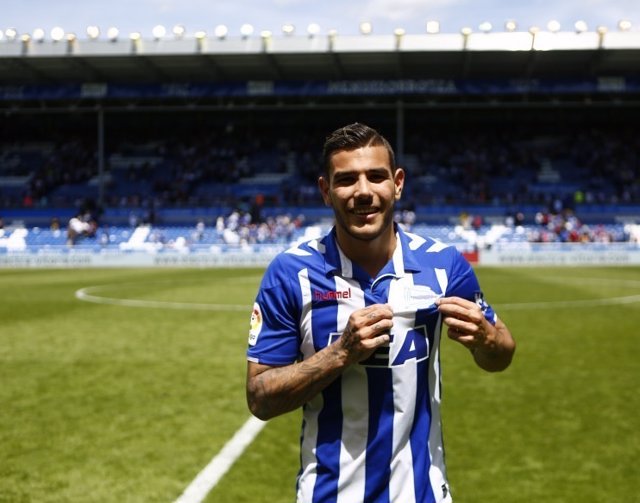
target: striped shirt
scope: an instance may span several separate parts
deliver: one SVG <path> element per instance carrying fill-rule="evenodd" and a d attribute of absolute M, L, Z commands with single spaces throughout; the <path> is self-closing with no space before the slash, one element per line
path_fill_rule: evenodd
<path fill-rule="evenodd" d="M 335 229 L 322 239 L 313 240 L 290 249 L 276 257 L 265 273 L 253 309 L 247 356 L 250 361 L 273 366 L 287 365 L 310 356 L 335 341 L 346 327 L 349 316 L 354 310 L 378 303 L 390 304 L 394 313 L 390 344 L 379 348 L 368 359 L 345 370 L 342 375 L 304 406 L 301 442 L 301 467 L 297 483 L 297 503 L 414 503 L 451 502 L 451 497 L 446 477 L 440 415 L 441 397 L 439 351 L 441 317 L 433 302 L 440 296 L 457 296 L 482 303 L 486 319 L 495 324 L 495 313 L 482 299 L 478 282 L 470 265 L 455 248 L 405 232 L 397 228 L 398 246 L 389 262 L 374 279 L 345 256 L 336 242 Z"/>

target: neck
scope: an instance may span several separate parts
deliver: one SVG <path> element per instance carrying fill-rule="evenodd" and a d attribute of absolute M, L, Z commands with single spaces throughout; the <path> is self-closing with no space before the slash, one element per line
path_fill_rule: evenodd
<path fill-rule="evenodd" d="M 379 236 L 371 240 L 360 240 L 342 231 L 338 226 L 337 230 L 337 241 L 344 254 L 353 262 L 357 264 L 374 279 L 392 257 L 396 247 L 397 241 L 394 226 L 390 225 L 388 230 Z"/>

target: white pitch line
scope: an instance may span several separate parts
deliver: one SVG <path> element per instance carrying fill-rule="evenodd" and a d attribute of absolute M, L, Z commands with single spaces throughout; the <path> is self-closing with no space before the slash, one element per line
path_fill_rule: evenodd
<path fill-rule="evenodd" d="M 629 296 L 594 299 L 548 301 L 502 304 L 498 303 L 494 304 L 497 310 L 510 309 L 542 309 L 562 307 L 584 307 L 608 305 L 620 305 L 640 302 L 640 295 L 633 295 Z"/>
<path fill-rule="evenodd" d="M 149 308 L 172 309 L 187 309 L 217 311 L 238 311 L 249 312 L 251 308 L 247 305 L 227 304 L 215 304 L 197 303 L 158 301 L 138 299 L 128 299 L 114 298 L 89 294 L 89 291 L 97 287 L 88 287 L 80 289 L 75 292 L 75 297 L 79 300 L 99 304 Z"/>
<path fill-rule="evenodd" d="M 267 423 L 252 416 L 244 424 L 225 445 L 222 449 L 197 476 L 174 503 L 201 503 L 238 458 L 239 458 L 246 448 L 255 438 L 265 425 Z"/>

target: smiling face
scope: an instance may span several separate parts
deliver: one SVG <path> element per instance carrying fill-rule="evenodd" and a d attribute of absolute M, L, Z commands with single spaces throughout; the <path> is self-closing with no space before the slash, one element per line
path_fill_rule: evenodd
<path fill-rule="evenodd" d="M 325 204 L 333 208 L 335 216 L 338 241 L 347 254 L 350 247 L 360 245 L 364 242 L 380 241 L 383 245 L 388 242 L 389 246 L 394 245 L 393 215 L 395 200 L 399 201 L 404 181 L 404 171 L 397 168 L 394 174 L 391 168 L 388 150 L 383 146 L 368 146 L 351 150 L 340 150 L 331 157 L 331 164 L 328 181 L 325 176 L 319 179 L 319 185 Z"/>

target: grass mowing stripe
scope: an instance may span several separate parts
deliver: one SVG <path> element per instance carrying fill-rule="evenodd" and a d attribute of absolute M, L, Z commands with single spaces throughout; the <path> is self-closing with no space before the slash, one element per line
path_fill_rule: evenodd
<path fill-rule="evenodd" d="M 223 448 L 197 476 L 175 503 L 201 503 L 211 490 L 250 444 L 267 423 L 254 417 L 250 417 Z"/>

